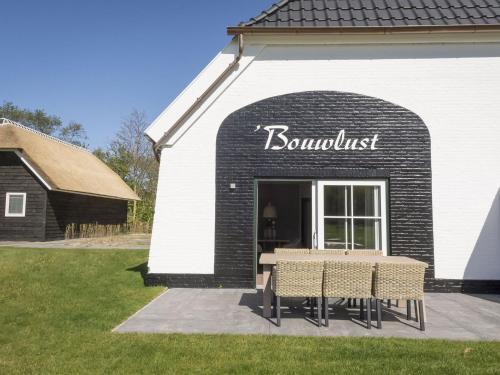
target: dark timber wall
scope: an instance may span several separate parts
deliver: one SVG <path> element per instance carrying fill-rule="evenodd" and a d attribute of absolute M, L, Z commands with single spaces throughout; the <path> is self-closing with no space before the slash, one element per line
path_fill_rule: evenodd
<path fill-rule="evenodd" d="M 46 197 L 46 191 L 32 174 L 17 156 L 14 152 L 0 151 L 0 240 L 17 240 L 40 241 L 44 240 L 45 217 Z M 6 192 L 23 192 L 27 193 L 26 200 L 26 217 L 5 217 Z"/>
<path fill-rule="evenodd" d="M 73 223 L 78 224 L 98 223 L 103 224 L 119 224 L 126 223 L 127 217 L 127 201 L 121 200 L 66 193 L 47 191 L 38 180 L 26 167 L 14 152 L 0 151 L 0 241 L 14 241 L 18 240 L 37 241 L 64 239 L 66 226 Z M 6 192 L 27 192 L 26 211 L 25 217 L 5 217 Z"/>
<path fill-rule="evenodd" d="M 79 224 L 97 223 L 102 224 L 121 224 L 126 222 L 127 218 L 127 201 L 57 192 L 48 192 L 46 224 L 46 239 L 49 240 L 63 239 L 67 225 L 72 223 Z"/>

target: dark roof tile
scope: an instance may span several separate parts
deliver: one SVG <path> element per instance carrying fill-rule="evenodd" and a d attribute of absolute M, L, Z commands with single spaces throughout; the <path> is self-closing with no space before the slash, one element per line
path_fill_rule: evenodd
<path fill-rule="evenodd" d="M 443 25 L 471 25 L 500 24 L 500 0 L 281 0 L 259 15 L 239 25 L 249 27 L 331 27 L 354 26 L 379 26 L 388 27 L 392 26 Z"/>
<path fill-rule="evenodd" d="M 437 6 L 434 0 L 422 0 L 422 2 L 424 6 L 425 9 L 433 9 L 437 8 Z M 459 1 L 461 0 L 457 0 Z"/>
<path fill-rule="evenodd" d="M 378 25 L 378 18 L 375 10 L 371 9 L 368 9 L 364 11 L 366 18 L 366 19 L 371 23 L 367 26 Z"/>
<path fill-rule="evenodd" d="M 460 22 L 465 19 L 468 19 L 468 15 L 463 9 L 459 8 L 452 8 L 452 12 L 453 11 L 455 15 L 455 19 L 456 19 Z"/>
<path fill-rule="evenodd" d="M 425 9 L 415 9 L 414 13 L 415 13 L 416 18 L 423 20 L 426 20 L 430 18 L 429 14 L 428 13 Z"/>
<path fill-rule="evenodd" d="M 326 10 L 327 18 L 330 21 L 336 21 L 340 18 L 337 10 L 332 9 L 328 9 Z"/>

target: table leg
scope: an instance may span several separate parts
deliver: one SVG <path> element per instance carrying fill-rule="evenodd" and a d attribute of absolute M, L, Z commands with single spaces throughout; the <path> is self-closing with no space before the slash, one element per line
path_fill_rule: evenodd
<path fill-rule="evenodd" d="M 427 322 L 427 316 L 426 309 L 425 300 L 425 296 L 422 300 L 423 308 L 423 317 L 424 322 Z"/>
<path fill-rule="evenodd" d="M 422 301 L 423 307 L 423 321 L 426 322 L 427 322 L 427 316 L 425 304 L 425 300 L 423 297 Z M 417 306 L 417 302 L 415 300 L 415 312 L 417 320 L 418 321 L 420 321 L 420 314 Z"/>
<path fill-rule="evenodd" d="M 271 302 L 272 298 L 271 281 L 271 274 L 272 266 L 264 263 L 263 268 L 263 317 L 267 318 L 271 317 Z"/>

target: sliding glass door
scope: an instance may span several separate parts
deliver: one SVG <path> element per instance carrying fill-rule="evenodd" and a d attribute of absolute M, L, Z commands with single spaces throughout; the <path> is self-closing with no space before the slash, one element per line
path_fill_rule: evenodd
<path fill-rule="evenodd" d="M 348 250 L 363 249 L 374 249 L 387 251 L 386 185 L 385 181 L 317 181 L 317 219 L 318 237 L 317 244 L 319 249 L 344 249 Z"/>

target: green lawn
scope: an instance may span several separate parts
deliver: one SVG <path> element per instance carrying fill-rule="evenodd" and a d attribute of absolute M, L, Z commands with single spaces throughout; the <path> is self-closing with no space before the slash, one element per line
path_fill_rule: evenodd
<path fill-rule="evenodd" d="M 447 374 L 468 373 L 489 374 L 500 373 L 500 343 L 480 342 L 417 341 L 396 339 L 320 338 L 241 336 L 113 334 L 110 330 L 161 292 L 162 288 L 147 288 L 143 286 L 141 275 L 147 255 L 145 251 L 8 249 L 0 249 L 0 374 L 97 374 L 214 373 L 258 373 L 265 374 L 294 373 L 319 373 L 352 374 L 369 373 L 428 374 L 432 373 Z"/>

